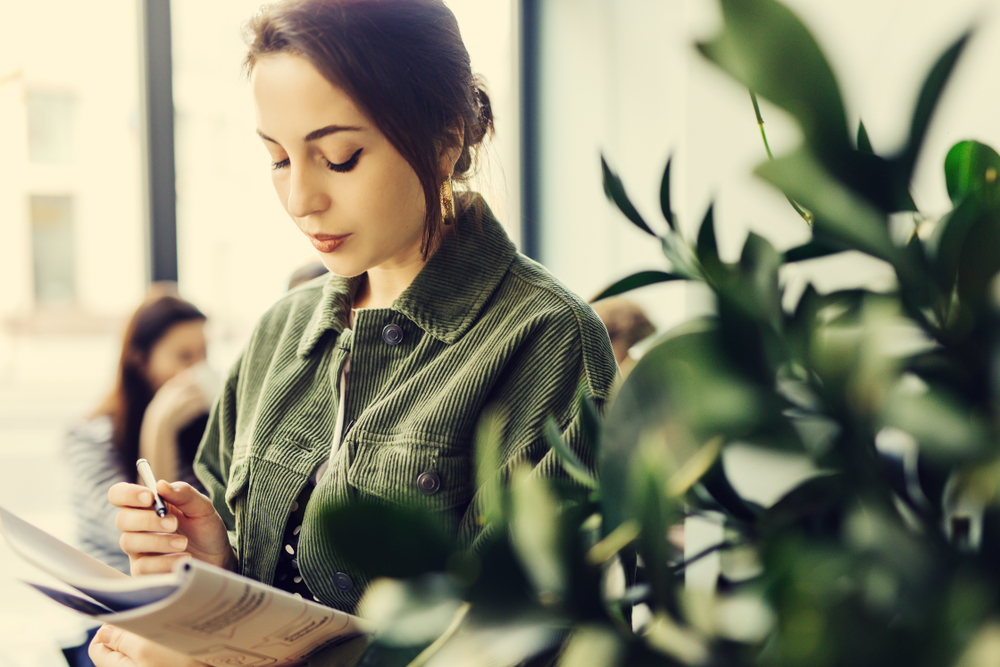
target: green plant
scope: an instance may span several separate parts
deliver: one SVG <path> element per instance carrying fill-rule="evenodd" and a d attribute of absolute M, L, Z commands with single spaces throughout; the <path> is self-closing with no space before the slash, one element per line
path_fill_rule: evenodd
<path fill-rule="evenodd" d="M 1000 155 L 971 140 L 954 146 L 945 161 L 945 178 L 954 209 L 935 222 L 911 215 L 912 230 L 894 234 L 889 215 L 915 210 L 908 187 L 933 110 L 969 36 L 964 35 L 942 55 L 924 81 L 903 150 L 890 157 L 875 155 L 863 126 L 851 137 L 835 76 L 804 25 L 775 0 L 721 0 L 726 25 L 717 37 L 698 46 L 703 54 L 754 93 L 788 111 L 802 127 L 804 144 L 791 154 L 764 162 L 755 172 L 785 193 L 812 231 L 810 242 L 782 253 L 751 232 L 735 264 L 719 258 L 711 207 L 693 243 L 679 232 L 670 203 L 670 163 L 663 176 L 660 202 L 666 226 L 656 232 L 631 205 L 619 177 L 603 162 L 605 192 L 627 218 L 662 246 L 667 270 L 637 272 L 606 289 L 605 296 L 665 281 L 704 282 L 715 296 L 715 312 L 668 333 L 638 363 L 602 422 L 585 403 L 599 462 L 596 476 L 563 446 L 554 425 L 547 436 L 561 455 L 572 484 L 523 476 L 495 489 L 489 519 L 503 528 L 478 556 L 464 553 L 419 513 L 391 507 L 344 508 L 332 513 L 356 562 L 387 578 L 373 587 L 368 600 L 386 627 L 365 658 L 366 664 L 487 664 L 556 661 L 563 665 L 909 665 L 996 664 L 1000 631 L 1000 307 Z M 721 454 L 735 443 L 796 454 L 812 461 L 819 472 L 766 508 L 746 500 L 730 485 Z M 799 296 L 786 294 L 779 277 L 784 265 L 854 250 L 889 263 L 898 279 L 895 289 L 883 293 L 861 288 L 822 294 L 809 285 Z M 682 575 L 690 563 L 667 537 L 671 527 L 698 513 L 723 523 L 724 538 L 707 551 L 724 553 L 720 585 L 713 594 L 685 588 Z M 416 559 L 364 541 L 371 521 L 390 521 L 424 547 Z M 478 455 L 480 470 L 491 470 L 495 421 L 484 422 Z M 641 602 L 652 616 L 639 630 L 633 628 L 632 609 Z M 627 584 L 612 595 L 607 579 L 622 571 Z"/>

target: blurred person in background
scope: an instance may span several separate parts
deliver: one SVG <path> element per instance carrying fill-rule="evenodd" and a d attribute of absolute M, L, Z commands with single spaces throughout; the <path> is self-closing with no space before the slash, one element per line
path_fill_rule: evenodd
<path fill-rule="evenodd" d="M 636 344 L 654 333 L 656 329 L 639 305 L 623 297 L 616 296 L 592 302 L 592 306 L 607 328 L 609 336 L 616 360 L 624 377 L 628 374 L 637 361 L 629 352 Z"/>
<path fill-rule="evenodd" d="M 83 550 L 125 573 L 129 573 L 129 559 L 118 544 L 121 534 L 115 524 L 116 508 L 108 503 L 107 492 L 116 482 L 137 482 L 136 460 L 145 457 L 157 473 L 169 479 L 181 479 L 198 486 L 192 470 L 192 462 L 205 427 L 212 398 L 211 374 L 206 365 L 205 315 L 195 306 L 179 297 L 168 287 L 155 285 L 127 324 L 113 388 L 97 409 L 69 433 L 66 444 L 67 457 L 78 495 L 75 506 L 78 540 Z"/>
<path fill-rule="evenodd" d="M 321 261 L 315 260 L 297 268 L 290 277 L 287 289 L 289 291 L 302 284 L 328 273 L 328 270 Z"/>

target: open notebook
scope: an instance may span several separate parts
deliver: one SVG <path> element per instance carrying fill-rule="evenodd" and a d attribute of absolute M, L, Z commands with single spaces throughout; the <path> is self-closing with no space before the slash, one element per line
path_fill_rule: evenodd
<path fill-rule="evenodd" d="M 194 560 L 180 562 L 172 573 L 131 578 L 0 508 L 0 530 L 14 551 L 27 561 L 78 591 L 79 595 L 36 584 L 28 584 L 67 607 L 185 653 L 211 665 L 255 667 L 303 664 L 309 655 L 369 631 L 363 619 L 292 595 L 226 570 Z"/>

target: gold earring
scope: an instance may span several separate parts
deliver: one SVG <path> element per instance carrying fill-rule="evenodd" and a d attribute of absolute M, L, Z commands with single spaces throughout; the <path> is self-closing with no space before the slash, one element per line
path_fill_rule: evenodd
<path fill-rule="evenodd" d="M 455 208 L 451 177 L 450 176 L 442 181 L 440 189 L 440 194 L 442 213 L 442 220 L 444 225 L 451 225 L 455 219 Z"/>

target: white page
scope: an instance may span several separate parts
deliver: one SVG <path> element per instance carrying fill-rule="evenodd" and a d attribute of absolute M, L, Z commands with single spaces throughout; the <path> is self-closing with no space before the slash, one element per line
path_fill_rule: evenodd
<path fill-rule="evenodd" d="M 40 569 L 82 592 L 111 609 L 120 610 L 135 608 L 165 598 L 177 589 L 177 578 L 171 574 L 133 578 L 52 536 L 0 507 L 0 529 L 14 551 L 23 558 Z"/>
<path fill-rule="evenodd" d="M 180 561 L 172 574 L 128 577 L 0 508 L 0 528 L 15 552 L 51 575 L 117 611 L 103 614 L 80 598 L 35 585 L 35 588 L 61 604 L 212 664 L 237 664 L 243 667 L 292 665 L 301 663 L 318 650 L 371 631 L 369 625 L 358 617 L 307 600 L 198 560 Z"/>

